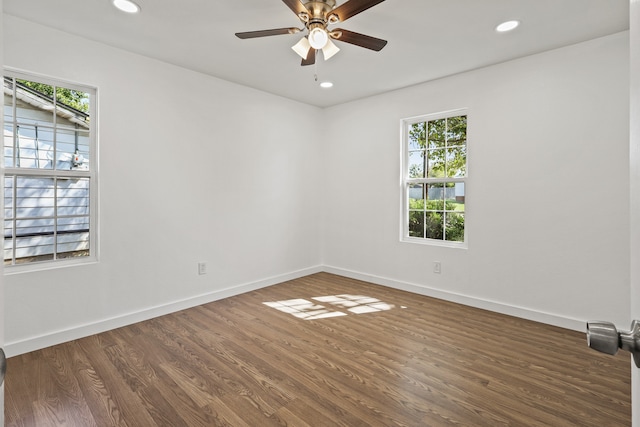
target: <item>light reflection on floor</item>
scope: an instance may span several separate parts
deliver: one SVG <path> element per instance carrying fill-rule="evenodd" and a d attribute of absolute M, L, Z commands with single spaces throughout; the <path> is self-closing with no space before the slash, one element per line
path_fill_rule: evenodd
<path fill-rule="evenodd" d="M 272 302 L 264 302 L 263 304 L 302 319 L 311 320 L 334 317 L 343 316 L 350 314 L 361 314 L 391 310 L 394 306 L 375 298 L 359 295 L 341 294 L 343 295 L 324 296 L 311 298 L 312 301 L 304 299 L 295 299 Z M 325 305 L 317 304 L 316 302 L 321 303 Z"/>

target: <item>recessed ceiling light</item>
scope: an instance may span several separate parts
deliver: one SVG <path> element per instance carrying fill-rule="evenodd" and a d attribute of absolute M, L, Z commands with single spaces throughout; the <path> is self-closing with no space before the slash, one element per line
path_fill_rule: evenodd
<path fill-rule="evenodd" d="M 509 20 L 511 21 L 507 21 L 500 24 L 496 27 L 496 31 L 501 32 L 507 32 L 513 30 L 519 26 L 520 22 L 516 20 Z"/>
<path fill-rule="evenodd" d="M 323 88 L 331 88 L 333 85 L 333 83 L 329 81 L 324 81 L 326 82 L 321 82 L 320 85 Z"/>
<path fill-rule="evenodd" d="M 136 13 L 140 12 L 141 9 L 139 5 L 130 0 L 112 0 L 113 5 L 120 10 L 127 13 Z"/>

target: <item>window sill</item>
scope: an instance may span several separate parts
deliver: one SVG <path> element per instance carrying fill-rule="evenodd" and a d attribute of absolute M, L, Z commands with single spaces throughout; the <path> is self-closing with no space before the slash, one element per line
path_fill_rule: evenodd
<path fill-rule="evenodd" d="M 417 244 L 419 245 L 432 246 L 452 248 L 459 249 L 468 249 L 468 245 L 467 242 L 456 242 L 439 240 L 431 239 L 420 238 L 408 237 L 403 237 L 399 240 L 403 243 Z"/>
<path fill-rule="evenodd" d="M 98 261 L 96 257 L 87 257 L 82 259 L 74 259 L 54 261 L 45 261 L 37 263 L 33 263 L 18 265 L 10 265 L 12 266 L 5 265 L 3 270 L 5 276 L 27 273 L 31 273 L 59 269 L 69 268 L 97 263 Z"/>

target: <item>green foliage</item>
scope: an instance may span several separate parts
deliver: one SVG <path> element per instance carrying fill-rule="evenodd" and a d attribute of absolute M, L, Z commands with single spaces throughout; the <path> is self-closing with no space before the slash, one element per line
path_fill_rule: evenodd
<path fill-rule="evenodd" d="M 55 93 L 57 102 L 86 113 L 89 113 L 89 95 L 85 92 L 73 90 L 61 87 L 55 87 Z M 41 83 L 23 80 L 18 80 L 18 82 L 53 99 L 54 93 L 54 87 Z"/>
<path fill-rule="evenodd" d="M 434 200 L 414 199 L 409 199 L 409 235 L 413 237 L 424 237 L 432 239 L 452 241 L 464 241 L 464 205 L 451 201 Z M 443 225 L 443 218 L 445 218 L 445 222 Z"/>
<path fill-rule="evenodd" d="M 457 210 L 459 204 L 455 202 L 447 200 L 448 201 L 444 201 L 444 207 L 442 200 L 435 200 L 413 199 L 409 199 L 409 210 L 420 210 L 435 211 L 444 209 L 453 211 Z"/>
<path fill-rule="evenodd" d="M 464 241 L 464 214 L 460 213 L 448 213 L 446 217 L 446 240 L 451 241 L 457 241 L 461 242 Z"/>
<path fill-rule="evenodd" d="M 410 150 L 421 150 L 422 165 L 414 163 L 410 166 L 409 173 L 410 178 L 421 178 L 426 177 L 431 178 L 458 177 L 466 175 L 466 154 L 467 116 L 457 116 L 448 118 L 413 124 L 409 130 Z"/>

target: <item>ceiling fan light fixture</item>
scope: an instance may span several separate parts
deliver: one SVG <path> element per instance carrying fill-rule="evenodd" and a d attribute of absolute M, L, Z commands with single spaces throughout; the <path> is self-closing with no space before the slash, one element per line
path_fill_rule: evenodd
<path fill-rule="evenodd" d="M 328 39 L 326 44 L 325 45 L 322 49 L 324 58 L 325 61 L 329 59 L 341 50 L 329 39 Z"/>
<path fill-rule="evenodd" d="M 315 49 L 323 49 L 329 41 L 329 37 L 327 33 L 323 28 L 319 27 L 314 27 L 309 33 L 309 44 Z"/>
<path fill-rule="evenodd" d="M 306 59 L 311 48 L 311 46 L 307 38 L 303 37 L 299 42 L 295 44 L 292 48 L 302 59 Z"/>
<path fill-rule="evenodd" d="M 134 2 L 130 0 L 112 0 L 112 4 L 118 9 L 124 12 L 133 14 L 136 13 L 140 12 L 141 9 L 139 5 L 138 5 Z"/>
<path fill-rule="evenodd" d="M 292 48 L 302 59 L 301 66 L 307 66 L 316 64 L 318 50 L 322 50 L 324 59 L 327 60 L 336 54 L 340 49 L 334 45 L 331 39 L 376 51 L 380 51 L 388 41 L 344 29 L 328 30 L 328 26 L 344 21 L 386 0 L 282 0 L 289 7 L 305 26 L 301 29 L 293 27 L 287 28 L 276 28 L 263 30 L 239 32 L 234 34 L 241 39 L 248 39 L 297 33 L 306 29 L 307 33 L 306 38 L 298 41 Z M 336 7 L 338 1 L 343 3 Z"/>

